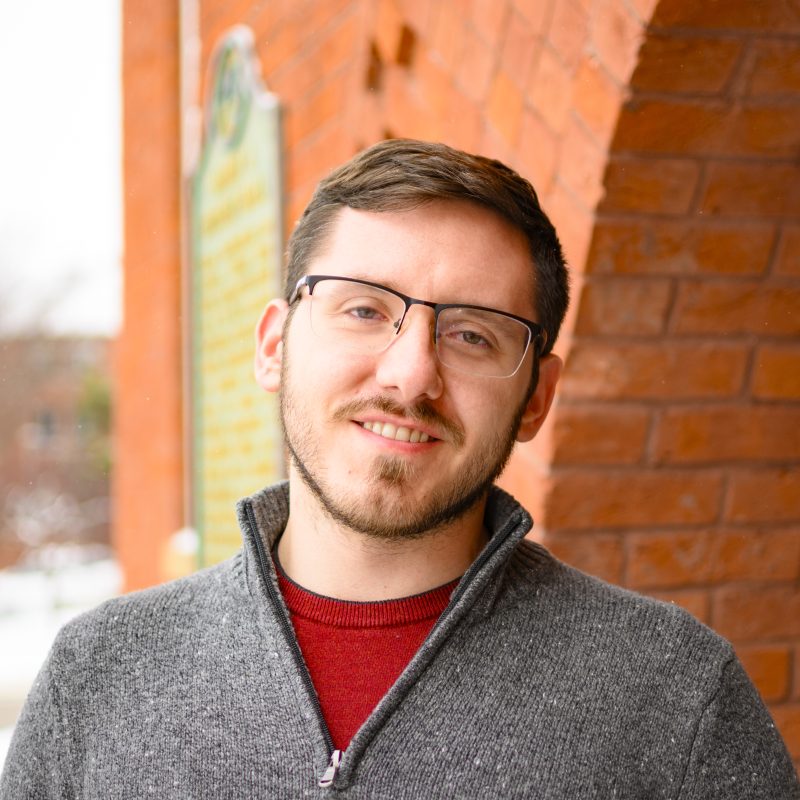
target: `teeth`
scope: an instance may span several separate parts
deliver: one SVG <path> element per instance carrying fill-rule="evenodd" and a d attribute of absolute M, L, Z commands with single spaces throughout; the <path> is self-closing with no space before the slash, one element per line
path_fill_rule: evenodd
<path fill-rule="evenodd" d="M 423 443 L 429 441 L 430 438 L 428 434 L 415 429 L 411 429 L 403 426 L 397 426 L 391 423 L 369 422 L 362 423 L 364 428 L 376 434 L 388 439 L 414 443 Z"/>

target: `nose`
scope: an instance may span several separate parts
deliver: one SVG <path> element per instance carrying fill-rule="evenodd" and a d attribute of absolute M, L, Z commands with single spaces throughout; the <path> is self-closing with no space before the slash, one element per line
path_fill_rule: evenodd
<path fill-rule="evenodd" d="M 409 404 L 424 398 L 435 399 L 442 395 L 443 383 L 440 372 L 441 366 L 436 354 L 433 336 L 434 317 L 431 310 L 421 306 L 412 306 L 406 314 L 400 329 L 387 349 L 379 355 L 376 371 L 376 380 L 381 387 L 394 394 L 400 402 Z"/>

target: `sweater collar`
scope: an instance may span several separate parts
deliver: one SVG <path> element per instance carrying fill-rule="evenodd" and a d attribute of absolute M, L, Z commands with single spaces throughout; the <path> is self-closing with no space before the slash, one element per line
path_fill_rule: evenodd
<path fill-rule="evenodd" d="M 489 535 L 489 540 L 475 561 L 465 574 L 453 594 L 450 606 L 464 598 L 470 606 L 469 597 L 474 600 L 491 576 L 504 563 L 516 546 L 532 528 L 531 515 L 511 496 L 496 486 L 491 488 L 487 502 L 484 523 Z M 249 578 L 257 574 L 255 567 L 258 549 L 255 537 L 259 536 L 266 552 L 270 552 L 285 528 L 289 516 L 290 498 L 288 481 L 281 481 L 241 500 L 237 505 L 237 512 L 244 542 L 245 564 Z M 248 521 L 248 508 L 252 511 L 258 529 L 254 531 Z M 272 569 L 272 579 L 277 580 Z"/>

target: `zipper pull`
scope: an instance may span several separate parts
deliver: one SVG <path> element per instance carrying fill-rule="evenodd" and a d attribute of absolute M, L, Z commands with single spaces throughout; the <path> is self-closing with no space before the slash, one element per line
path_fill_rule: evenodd
<path fill-rule="evenodd" d="M 341 761 L 342 754 L 341 750 L 335 749 L 332 753 L 328 766 L 320 780 L 318 785 L 323 788 L 330 787 L 333 783 L 338 772 Z"/>

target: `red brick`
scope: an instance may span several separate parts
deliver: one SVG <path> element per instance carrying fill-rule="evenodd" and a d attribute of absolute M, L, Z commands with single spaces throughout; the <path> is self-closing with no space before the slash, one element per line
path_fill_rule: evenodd
<path fill-rule="evenodd" d="M 657 463 L 677 464 L 692 463 L 733 462 L 740 460 L 775 461 L 800 460 L 800 408 L 744 405 L 728 406 L 706 406 L 696 407 L 677 407 L 665 409 L 656 429 L 654 456 Z"/>
<path fill-rule="evenodd" d="M 299 23 L 286 19 L 270 38 L 263 39 L 258 42 L 259 59 L 265 76 L 268 82 L 272 81 L 272 76 L 278 69 L 286 66 L 294 59 L 301 48 L 303 39 L 303 32 Z"/>
<path fill-rule="evenodd" d="M 673 275 L 697 273 L 711 273 L 744 275 L 762 273 L 767 267 L 775 235 L 773 226 L 767 225 L 714 225 L 694 226 L 683 221 L 614 222 L 601 219 L 595 229 L 593 244 L 587 271 L 662 275 Z"/>
<path fill-rule="evenodd" d="M 285 68 L 279 69 L 271 76 L 269 89 L 279 95 L 282 103 L 290 109 L 294 103 L 302 102 L 302 98 L 313 90 L 314 86 L 321 82 L 323 75 L 322 67 L 317 61 L 310 59 L 296 59 L 288 62 Z"/>
<path fill-rule="evenodd" d="M 581 292 L 575 333 L 583 335 L 619 335 L 626 334 L 652 336 L 663 332 L 672 295 L 672 282 L 664 279 L 610 278 L 597 277 L 588 281 Z"/>
<path fill-rule="evenodd" d="M 113 538 L 124 572 L 125 590 L 144 587 L 164 580 L 159 568 L 159 555 L 172 533 L 183 525 L 183 455 L 181 363 L 180 191 L 181 180 L 179 90 L 179 15 L 176 3 L 158 3 L 136 8 L 129 0 L 123 4 L 124 33 L 122 45 L 123 107 L 123 175 L 125 190 L 124 260 L 125 266 L 124 322 L 115 359 L 115 441 L 127 454 L 115 463 L 111 487 L 114 506 Z M 145 426 L 150 435 L 140 435 Z"/>
<path fill-rule="evenodd" d="M 789 752 L 793 759 L 800 760 L 800 703 L 783 704 L 770 707 L 770 711 L 778 729 L 779 730 Z"/>
<path fill-rule="evenodd" d="M 657 343 L 630 343 L 620 344 L 581 341 L 574 344 L 568 356 L 561 391 L 564 397 L 595 399 L 720 398 L 738 394 L 743 384 L 747 357 L 747 348 L 723 343 L 664 341 Z"/>
<path fill-rule="evenodd" d="M 800 575 L 800 529 L 754 531 L 729 529 L 724 530 L 677 531 L 633 534 L 628 537 L 628 565 L 627 580 L 630 586 L 642 589 L 660 589 L 723 583 L 731 581 L 777 580 L 792 581 Z"/>
<path fill-rule="evenodd" d="M 463 11 L 455 5 L 442 3 L 436 5 L 437 15 L 432 34 L 431 46 L 447 68 L 452 72 L 456 70 L 464 36 L 464 18 Z"/>
<path fill-rule="evenodd" d="M 729 495 L 727 505 L 726 519 L 736 523 L 751 522 L 769 522 L 776 523 L 800 521 L 800 470 L 795 467 L 776 469 L 761 468 L 749 470 L 737 470 L 730 476 Z"/>
<path fill-rule="evenodd" d="M 584 263 L 590 242 L 593 220 L 592 209 L 588 207 L 571 191 L 562 182 L 555 182 L 552 191 L 544 198 L 543 203 L 551 220 L 559 233 L 567 263 L 575 265 Z"/>
<path fill-rule="evenodd" d="M 432 60 L 428 53 L 423 53 L 418 60 L 418 64 L 415 71 L 417 89 L 423 100 L 425 107 L 431 115 L 442 119 L 446 114 L 448 109 L 450 96 L 453 91 L 451 77 L 448 72 Z"/>
<path fill-rule="evenodd" d="M 546 501 L 546 526 L 549 531 L 572 529 L 578 530 L 656 525 L 706 524 L 716 520 L 722 492 L 722 480 L 719 473 L 703 471 L 606 471 L 563 471 L 553 476 L 551 490 Z"/>
<path fill-rule="evenodd" d="M 747 94 L 757 97 L 782 96 L 792 96 L 800 93 L 800 44 L 795 41 L 756 40 L 751 44 L 745 69 L 745 83 Z"/>
<path fill-rule="evenodd" d="M 547 534 L 544 544 L 557 558 L 586 573 L 616 584 L 621 583 L 623 571 L 623 549 L 620 535 L 595 533 L 585 534 L 556 534 Z"/>
<path fill-rule="evenodd" d="M 550 44 L 570 71 L 574 71 L 581 58 L 587 43 L 588 21 L 586 13 L 579 3 L 574 0 L 559 0 L 555 4 L 553 14 L 550 24 L 548 38 Z"/>
<path fill-rule="evenodd" d="M 589 209 L 595 208 L 603 194 L 602 175 L 606 162 L 607 154 L 605 150 L 577 119 L 571 117 L 566 123 L 561 142 L 562 153 L 569 155 L 561 158 L 559 177 L 561 182 Z"/>
<path fill-rule="evenodd" d="M 297 9 L 301 23 L 306 26 L 306 31 L 322 31 L 335 18 L 347 9 L 348 15 L 355 14 L 351 0 L 325 0 L 325 2 L 313 2 Z M 250 0 L 245 4 L 250 6 L 251 10 L 261 15 L 263 11 L 263 6 L 273 4 L 262 4 L 256 7 Z M 280 12 L 283 17 L 287 16 L 285 10 Z"/>
<path fill-rule="evenodd" d="M 651 412 L 644 408 L 617 407 L 605 405 L 572 405 L 560 404 L 554 412 L 552 465 L 584 464 L 633 464 L 642 461 L 650 422 Z"/>
<path fill-rule="evenodd" d="M 608 74 L 594 59 L 587 59 L 582 60 L 573 85 L 573 108 L 600 143 L 607 145 L 612 138 L 616 125 L 622 99 L 621 90 Z"/>
<path fill-rule="evenodd" d="M 768 702 L 784 700 L 787 696 L 790 687 L 792 659 L 788 648 L 781 646 L 745 646 L 737 649 L 737 654 L 751 679 L 756 686 L 763 699 Z"/>
<path fill-rule="evenodd" d="M 486 108 L 486 115 L 489 121 L 508 144 L 514 146 L 517 142 L 519 137 L 524 103 L 524 98 L 517 84 L 503 71 L 499 71 L 494 78 L 489 95 Z"/>
<path fill-rule="evenodd" d="M 335 78 L 321 85 L 317 90 L 306 95 L 302 102 L 294 104 L 286 116 L 285 126 L 287 145 L 293 149 L 307 137 L 339 114 L 345 102 L 346 96 L 346 84 L 344 80 Z"/>
<path fill-rule="evenodd" d="M 568 72 L 551 49 L 546 46 L 543 47 L 528 90 L 529 101 L 534 109 L 554 133 L 558 134 L 563 131 L 572 100 L 572 81 Z"/>
<path fill-rule="evenodd" d="M 657 599 L 675 604 L 683 608 L 703 623 L 708 625 L 710 621 L 710 599 L 708 590 L 690 589 L 660 591 L 648 591 L 649 595 Z"/>
<path fill-rule="evenodd" d="M 800 699 L 800 643 L 794 647 L 794 650 L 792 656 L 794 667 L 794 674 L 791 682 L 792 684 L 792 697 L 795 699 Z"/>
<path fill-rule="evenodd" d="M 739 225 L 734 228 L 709 226 L 698 229 L 695 255 L 699 272 L 737 275 L 758 274 L 764 272 L 768 265 L 775 237 L 774 227 L 767 225 Z"/>
<path fill-rule="evenodd" d="M 324 34 L 320 33 L 317 41 L 319 45 L 310 52 L 317 51 L 322 67 L 322 75 L 331 75 L 354 58 L 354 55 L 358 50 L 362 33 L 362 24 L 360 18 L 350 13 L 342 18 Z M 310 57 L 311 53 L 305 57 Z"/>
<path fill-rule="evenodd" d="M 295 152 L 295 157 L 289 165 L 288 177 L 290 185 L 300 186 L 312 181 L 318 181 L 333 168 L 344 161 L 352 155 L 351 142 L 345 131 L 339 126 L 329 125 L 323 130 L 316 132 L 314 136 L 307 139 L 302 148 L 298 147 Z"/>
<path fill-rule="evenodd" d="M 800 108 L 788 105 L 740 107 L 725 101 L 700 101 L 648 100 L 634 99 L 623 107 L 615 139 L 615 147 L 626 151 L 711 156 L 764 156 L 790 158 L 796 153 L 797 141 L 794 133 L 800 126 Z"/>
<path fill-rule="evenodd" d="M 383 61 L 387 63 L 394 63 L 398 51 L 404 18 L 395 0 L 378 0 L 376 15 L 373 31 L 374 40 Z"/>
<path fill-rule="evenodd" d="M 435 0 L 398 0 L 398 5 L 405 20 L 412 28 L 418 31 L 426 31 L 430 30 L 435 14 L 436 7 L 440 4 Z M 352 0 L 347 1 L 352 3 Z"/>
<path fill-rule="evenodd" d="M 596 3 L 592 6 L 592 16 L 590 30 L 590 37 L 593 50 L 604 66 L 616 80 L 623 84 L 627 84 L 638 60 L 637 56 L 644 37 L 643 25 L 636 16 L 628 10 L 626 2 L 608 2 Z"/>
<path fill-rule="evenodd" d="M 656 159 L 651 160 L 637 159 L 613 159 L 608 165 L 605 176 L 605 195 L 598 209 L 603 212 L 621 212 L 683 214 L 690 210 L 700 173 L 699 163 L 690 160 Z"/>
<path fill-rule="evenodd" d="M 685 281 L 679 287 L 670 330 L 680 333 L 736 335 L 734 334 L 781 335 L 797 335 L 800 331 L 800 287 L 766 285 L 762 282 L 725 282 Z"/>
<path fill-rule="evenodd" d="M 790 585 L 751 584 L 721 588 L 715 593 L 713 611 L 714 628 L 722 635 L 735 642 L 777 640 L 800 636 L 800 588 Z"/>
<path fill-rule="evenodd" d="M 554 0 L 538 0 L 532 3 L 530 0 L 514 0 L 513 5 L 516 10 L 529 24 L 533 32 L 537 35 L 541 35 L 544 31 L 547 23 L 551 16 Z"/>
<path fill-rule="evenodd" d="M 503 45 L 501 49 L 501 66 L 516 84 L 523 90 L 527 87 L 536 54 L 541 45 L 530 23 L 516 10 L 511 10 Z"/>
<path fill-rule="evenodd" d="M 456 89 L 452 89 L 447 96 L 447 106 L 445 114 L 445 140 L 454 146 L 469 152 L 477 152 L 484 123 L 482 109 Z"/>
<path fill-rule="evenodd" d="M 507 0 L 472 0 L 471 18 L 476 31 L 490 48 L 497 48 L 501 38 L 508 9 Z"/>
<path fill-rule="evenodd" d="M 384 118 L 385 127 L 395 136 L 412 136 L 412 129 L 418 126 L 425 113 L 422 98 L 404 72 L 398 69 L 391 69 L 386 72 L 383 96 Z"/>
<path fill-rule="evenodd" d="M 492 125 L 485 125 L 482 130 L 480 143 L 478 151 L 487 157 L 496 159 L 507 164 L 513 168 L 515 168 L 514 148 L 502 137 L 496 131 Z"/>
<path fill-rule="evenodd" d="M 743 47 L 739 40 L 686 37 L 653 33 L 647 37 L 641 49 L 639 61 L 630 83 L 634 90 L 643 91 L 675 93 L 710 94 L 721 92 L 729 80 Z"/>
<path fill-rule="evenodd" d="M 782 232 L 779 251 L 775 268 L 775 274 L 795 277 L 800 277 L 800 226 L 785 226 Z"/>
<path fill-rule="evenodd" d="M 703 3 L 687 3 L 683 0 L 662 0 L 658 5 L 652 21 L 653 26 L 695 28 L 717 30 L 741 29 L 747 31 L 763 31 L 772 33 L 779 30 L 784 34 L 792 32 L 800 32 L 800 12 L 791 0 L 774 0 L 770 2 L 753 2 L 753 0 L 709 0 Z"/>
<path fill-rule="evenodd" d="M 553 181 L 557 160 L 558 144 L 554 136 L 536 113 L 526 109 L 523 113 L 518 153 L 523 166 L 523 174 L 530 179 L 539 195 L 549 192 Z"/>
<path fill-rule="evenodd" d="M 753 396 L 764 399 L 776 399 L 795 400 L 800 399 L 800 345 L 778 345 L 764 344 L 758 348 L 754 361 L 754 371 L 752 385 Z"/>
<path fill-rule="evenodd" d="M 723 214 L 733 216 L 758 216 L 769 215 L 795 217 L 800 206 L 800 182 L 797 177 L 797 165 L 787 164 L 711 162 L 707 167 L 707 181 L 700 208 L 704 214 Z"/>
<path fill-rule="evenodd" d="M 459 85 L 468 97 L 477 101 L 482 101 L 485 97 L 489 87 L 494 66 L 495 54 L 471 29 L 465 29 L 463 39 L 456 76 Z"/>

